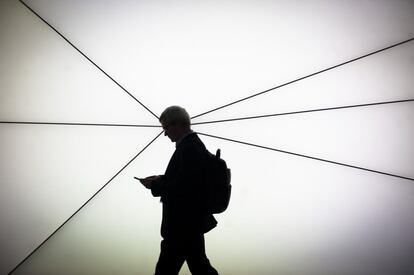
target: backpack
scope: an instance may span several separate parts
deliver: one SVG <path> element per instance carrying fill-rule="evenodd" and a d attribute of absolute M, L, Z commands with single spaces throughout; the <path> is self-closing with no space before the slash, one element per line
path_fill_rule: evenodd
<path fill-rule="evenodd" d="M 215 155 L 211 153 L 207 150 L 207 161 L 205 173 L 205 189 L 204 191 L 205 207 L 207 211 L 212 214 L 216 214 L 224 212 L 227 208 L 229 204 L 231 193 L 231 170 L 227 166 L 226 162 L 220 158 L 221 152 L 219 148 Z"/>

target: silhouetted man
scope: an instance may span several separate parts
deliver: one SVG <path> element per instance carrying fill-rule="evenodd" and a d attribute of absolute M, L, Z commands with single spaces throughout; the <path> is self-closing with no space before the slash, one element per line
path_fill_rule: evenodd
<path fill-rule="evenodd" d="M 160 196 L 163 204 L 161 231 L 163 239 L 161 243 L 161 250 L 155 273 L 157 275 L 178 274 L 185 260 L 192 274 L 219 274 L 211 265 L 205 253 L 204 234 L 216 226 L 217 222 L 211 214 L 206 213 L 203 209 L 203 188 L 205 163 L 207 155 L 205 146 L 196 134 L 190 129 L 190 118 L 185 109 L 178 106 L 171 106 L 164 111 L 159 119 L 165 132 L 172 142 L 176 142 L 176 149 L 170 160 L 164 175 L 147 177 L 140 182 L 152 191 L 153 196 Z"/>

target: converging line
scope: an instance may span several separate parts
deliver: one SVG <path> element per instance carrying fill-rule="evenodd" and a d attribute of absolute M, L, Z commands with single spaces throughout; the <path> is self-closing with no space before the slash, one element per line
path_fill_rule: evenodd
<path fill-rule="evenodd" d="M 341 63 L 318 71 L 299 78 L 293 80 L 274 87 L 260 92 L 240 99 L 221 106 L 208 111 L 202 113 L 192 117 L 192 119 L 205 115 L 210 113 L 224 108 L 258 96 L 269 92 L 297 82 L 314 76 L 331 70 L 362 59 L 367 57 L 387 50 L 409 42 L 413 41 L 414 37 L 403 41 L 369 53 L 349 60 Z"/>
<path fill-rule="evenodd" d="M 407 177 L 389 173 L 384 172 L 366 168 L 348 164 L 329 160 L 310 156 L 302 154 L 287 151 L 274 148 L 255 144 L 247 142 L 232 139 L 213 135 L 197 132 L 198 134 L 214 138 L 232 142 L 250 146 L 278 152 L 292 155 L 310 159 L 329 163 L 333 164 L 347 167 L 361 170 L 379 174 L 403 179 L 407 180 L 414 181 L 414 178 Z"/>
<path fill-rule="evenodd" d="M 342 109 L 353 108 L 355 108 L 373 106 L 380 105 L 411 102 L 414 101 L 414 99 L 407 99 L 405 100 L 401 100 L 381 102 L 370 103 L 354 105 L 341 106 L 325 108 L 306 110 L 297 111 L 280 113 L 261 115 L 246 117 L 233 118 L 217 120 L 192 123 L 192 125 L 196 125 L 207 124 L 227 122 L 245 120 L 264 118 L 271 117 L 300 114 L 305 113 L 336 110 Z"/>
<path fill-rule="evenodd" d="M 0 124 L 13 124 L 34 125 L 42 125 L 63 126 L 94 126 L 115 127 L 126 127 L 147 128 L 159 128 L 162 126 L 158 125 L 134 124 L 121 124 L 99 123 L 88 123 L 66 122 L 48 122 L 26 121 L 0 121 Z"/>
<path fill-rule="evenodd" d="M 106 76 L 111 80 L 126 93 L 143 107 L 155 117 L 158 119 L 158 116 L 154 113 L 146 106 L 128 91 L 120 84 L 92 60 L 84 53 L 78 48 L 61 33 L 49 23 L 29 6 L 24 2 L 22 0 L 18 0 L 27 8 L 41 20 L 53 30 L 60 36 L 68 43 L 77 51 L 91 63 Z"/>
<path fill-rule="evenodd" d="M 154 138 L 140 151 L 130 160 L 110 179 L 97 191 L 81 206 L 68 218 L 53 232 L 41 243 L 28 255 L 18 264 L 8 273 L 9 275 L 13 273 L 15 271 L 32 255 L 43 245 L 55 234 L 70 220 L 83 208 L 99 193 L 114 179 L 132 162 L 151 145 L 163 132 L 162 130 L 158 135 Z"/>

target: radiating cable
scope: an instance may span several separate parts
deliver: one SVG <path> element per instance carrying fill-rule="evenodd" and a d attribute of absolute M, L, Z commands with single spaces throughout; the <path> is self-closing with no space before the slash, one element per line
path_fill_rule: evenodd
<path fill-rule="evenodd" d="M 41 243 L 29 254 L 21 261 L 8 273 L 9 275 L 13 273 L 15 271 L 32 255 L 44 244 L 55 234 L 70 220 L 100 192 L 116 177 L 133 161 L 152 144 L 164 131 L 162 131 L 154 138 L 140 151 L 130 160 L 110 179 L 97 191 L 81 206 L 68 218 L 53 232 Z"/>
<path fill-rule="evenodd" d="M 361 170 L 379 174 L 403 179 L 407 180 L 414 181 L 414 178 L 407 177 L 399 175 L 389 173 L 375 170 L 362 167 L 334 161 L 329 160 L 302 154 L 292 152 L 278 149 L 247 142 L 237 140 L 208 134 L 197 132 L 198 134 L 209 137 L 223 140 L 241 144 L 255 147 L 264 149 L 292 155 L 310 159 L 329 163 L 333 164 L 347 167 Z"/>
<path fill-rule="evenodd" d="M 155 117 L 158 119 L 158 116 L 154 113 L 146 106 L 133 95 L 113 78 L 107 73 L 99 66 L 84 53 L 78 48 L 61 33 L 41 16 L 23 1 L 19 0 L 23 5 L 27 8 L 41 20 L 53 30 L 60 36 L 85 58 L 99 70 L 119 87 L 132 98 Z"/>
<path fill-rule="evenodd" d="M 271 88 L 240 99 L 226 104 L 215 108 L 192 117 L 190 118 L 193 119 L 205 115 L 224 108 L 241 102 L 275 90 L 294 83 L 314 76 L 334 69 L 356 61 L 387 50 L 409 42 L 413 41 L 414 37 L 403 41 L 369 53 L 349 60 L 336 65 L 332 66 L 326 68 L 310 74 L 304 76 Z"/>
<path fill-rule="evenodd" d="M 93 126 L 114 127 L 126 127 L 147 128 L 160 128 L 161 126 L 162 125 L 158 125 L 136 124 L 122 124 L 100 123 L 89 123 L 67 122 L 49 122 L 29 121 L 0 121 L 0 124 L 13 124 L 34 125 L 42 125 L 63 126 Z"/>
<path fill-rule="evenodd" d="M 305 110 L 289 112 L 270 114 L 253 116 L 233 118 L 217 120 L 209 121 L 205 121 L 192 123 L 192 125 L 198 125 L 218 123 L 245 120 L 264 118 L 288 115 L 292 115 L 306 113 L 326 111 L 345 109 L 352 108 L 356 108 L 373 106 L 380 105 L 411 102 L 414 101 L 414 99 L 407 99 L 403 100 L 389 101 L 362 104 L 352 105 L 340 106 L 325 108 Z"/>

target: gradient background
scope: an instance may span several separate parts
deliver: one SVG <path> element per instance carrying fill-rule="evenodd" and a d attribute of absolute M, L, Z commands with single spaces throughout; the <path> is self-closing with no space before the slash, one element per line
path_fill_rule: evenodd
<path fill-rule="evenodd" d="M 414 36 L 414 2 L 409 0 L 367 1 L 229 1 L 72 1 L 26 0 L 28 4 L 154 112 L 160 114 L 165 107 L 175 104 L 183 105 L 193 115 Z M 414 274 L 414 182 L 296 157 L 201 136 L 210 151 L 220 148 L 233 173 L 233 196 L 229 210 L 217 216 L 219 227 L 206 235 L 208 257 L 221 274 L 290 274 L 294 275 L 369 274 Z M 5 274 L 12 269 L 153 138 L 161 129 L 21 125 L 0 124 L 0 273 Z M 0 120 L 68 122 L 157 124 L 157 120 L 121 90 L 18 1 L 0 0 Z M 160 137 L 91 202 L 19 268 L 15 274 L 152 274 L 159 254 L 161 204 L 132 177 L 163 173 L 174 148 L 167 138 Z M 347 163 L 414 178 L 414 103 L 403 103 L 363 108 L 304 114 L 238 122 L 195 126 L 194 130 Z M 199 118 L 193 122 L 306 109 L 414 98 L 414 41 L 387 51 Z M 185 264 L 180 274 L 190 274 Z"/>

